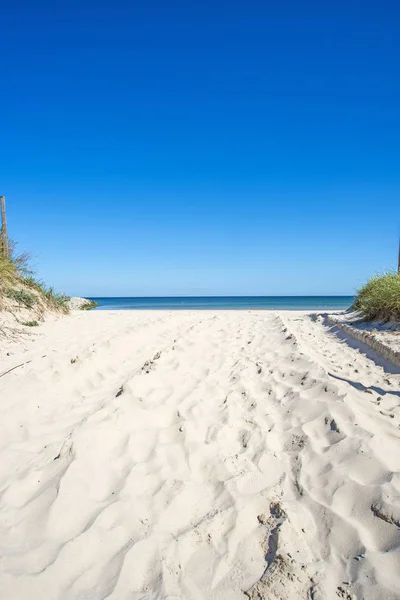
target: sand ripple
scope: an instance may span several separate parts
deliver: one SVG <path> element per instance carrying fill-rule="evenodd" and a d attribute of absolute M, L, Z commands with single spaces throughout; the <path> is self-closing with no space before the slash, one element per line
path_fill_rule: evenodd
<path fill-rule="evenodd" d="M 1 362 L 0 373 L 16 364 L 28 363 L 0 378 L 0 599 L 61 600 L 162 600 L 325 599 L 393 600 L 400 597 L 400 410 L 399 375 L 387 372 L 331 334 L 320 320 L 289 313 L 249 312 L 104 312 L 73 316 L 43 327 L 44 335 L 24 348 L 17 347 Z"/>

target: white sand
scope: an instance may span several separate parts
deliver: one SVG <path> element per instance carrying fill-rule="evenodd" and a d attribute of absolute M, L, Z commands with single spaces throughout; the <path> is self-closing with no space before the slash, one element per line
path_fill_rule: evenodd
<path fill-rule="evenodd" d="M 393 363 L 400 367 L 400 321 L 365 321 L 358 311 L 346 311 L 345 313 L 339 314 L 327 314 L 327 320 L 334 324 L 338 325 L 344 332 L 367 344 L 371 348 L 376 350 Z"/>
<path fill-rule="evenodd" d="M 400 375 L 388 372 L 333 336 L 320 321 L 294 313 L 233 311 L 137 312 L 78 313 L 43 326 L 26 343 L 7 347 L 11 355 L 0 354 L 0 600 L 155 600 L 326 599 L 391 600 L 400 597 Z"/>

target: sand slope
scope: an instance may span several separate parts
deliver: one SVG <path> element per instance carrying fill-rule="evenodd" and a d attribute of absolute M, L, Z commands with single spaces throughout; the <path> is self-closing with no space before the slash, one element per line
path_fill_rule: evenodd
<path fill-rule="evenodd" d="M 400 599 L 400 375 L 388 372 L 333 336 L 320 321 L 294 313 L 249 312 L 245 311 L 117 312 L 82 313 L 42 326 L 38 339 L 10 348 L 11 356 L 0 355 L 0 599 L 133 600 L 350 599 Z"/>

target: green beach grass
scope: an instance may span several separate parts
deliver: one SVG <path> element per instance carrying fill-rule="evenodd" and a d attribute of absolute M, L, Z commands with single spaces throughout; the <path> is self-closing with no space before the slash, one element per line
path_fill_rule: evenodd
<path fill-rule="evenodd" d="M 30 268 L 28 268 L 28 255 L 14 256 L 7 258 L 0 253 L 0 307 L 4 303 L 4 299 L 9 299 L 14 301 L 21 306 L 27 308 L 32 308 L 39 303 L 51 310 L 55 310 L 65 313 L 69 313 L 68 298 L 58 293 L 52 288 L 45 285 L 42 281 L 35 279 Z"/>
<path fill-rule="evenodd" d="M 377 275 L 368 281 L 358 292 L 353 306 L 357 310 L 368 320 L 400 320 L 400 273 L 393 272 L 389 272 L 381 275 Z"/>

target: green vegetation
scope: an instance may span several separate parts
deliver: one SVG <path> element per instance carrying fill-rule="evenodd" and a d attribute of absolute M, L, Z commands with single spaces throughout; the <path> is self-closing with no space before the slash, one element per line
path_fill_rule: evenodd
<path fill-rule="evenodd" d="M 400 320 L 400 273 L 389 272 L 382 275 L 378 275 L 373 278 L 359 290 L 353 306 L 357 310 L 368 320 L 380 319 L 387 320 Z"/>
<path fill-rule="evenodd" d="M 37 291 L 42 292 L 45 287 L 44 283 L 40 280 L 38 280 L 32 275 L 28 275 L 30 276 L 24 277 L 24 284 L 28 287 Z"/>
<path fill-rule="evenodd" d="M 65 296 L 54 291 L 53 287 L 47 288 L 43 285 L 43 293 L 49 307 L 51 309 L 59 310 L 65 313 L 69 312 L 68 302 L 69 298 Z"/>
<path fill-rule="evenodd" d="M 68 297 L 58 293 L 51 287 L 47 287 L 42 280 L 37 280 L 34 276 L 30 275 L 24 278 L 24 284 L 28 287 L 35 290 L 41 294 L 46 300 L 50 308 L 60 309 L 64 312 L 68 312 Z"/>
<path fill-rule="evenodd" d="M 92 300 L 88 300 L 88 301 L 81 305 L 80 310 L 90 310 L 98 306 L 99 304 L 96 302 Z"/>
<path fill-rule="evenodd" d="M 0 290 L 3 285 L 8 285 L 14 282 L 16 278 L 16 270 L 14 264 L 10 260 L 6 259 L 0 254 Z"/>
<path fill-rule="evenodd" d="M 58 294 L 52 287 L 48 288 L 42 281 L 35 278 L 32 270 L 29 265 L 29 255 L 26 254 L 16 255 L 14 246 L 12 246 L 11 258 L 6 258 L 0 253 L 0 308 L 8 306 L 3 302 L 7 298 L 13 300 L 22 306 L 30 309 L 36 305 L 40 311 L 46 309 L 60 311 L 65 313 L 69 313 L 68 301 L 68 297 Z"/>
<path fill-rule="evenodd" d="M 29 327 L 35 327 L 39 326 L 39 325 L 38 321 L 34 320 L 35 321 L 27 321 L 22 323 L 22 325 Z"/>
<path fill-rule="evenodd" d="M 9 260 L 4 257 L 0 251 L 0 310 L 2 309 L 4 302 L 5 295 L 4 291 L 16 282 L 16 270 L 14 264 Z M 1 244 L 0 249 L 1 251 Z"/>
<path fill-rule="evenodd" d="M 4 288 L 4 294 L 6 297 L 16 301 L 19 304 L 28 308 L 32 308 L 37 301 L 37 297 L 30 293 L 22 289 L 10 288 Z"/>

